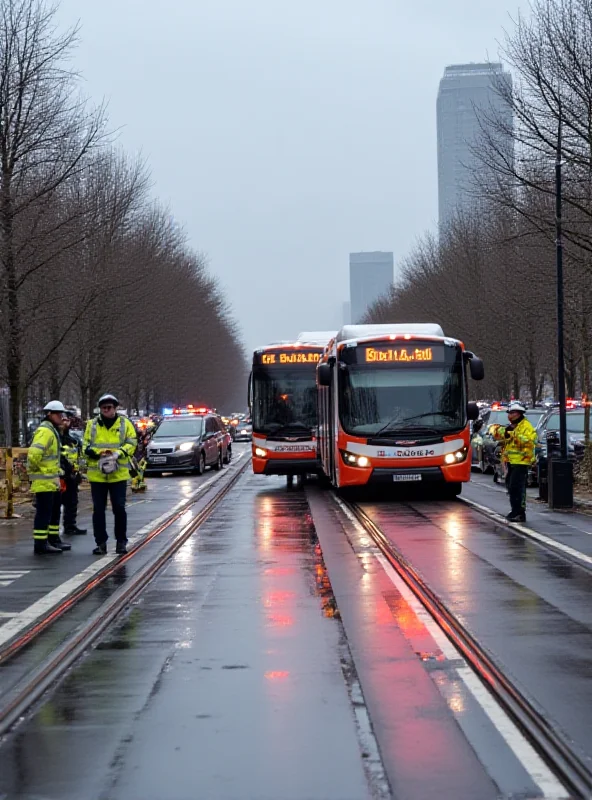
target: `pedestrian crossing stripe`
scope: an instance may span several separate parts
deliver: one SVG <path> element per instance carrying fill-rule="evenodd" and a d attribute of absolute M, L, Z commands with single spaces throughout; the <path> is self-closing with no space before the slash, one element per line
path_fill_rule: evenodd
<path fill-rule="evenodd" d="M 31 570 L 2 570 L 0 573 L 0 587 L 6 587 L 10 586 L 13 582 L 19 578 L 23 577 L 28 574 Z"/>

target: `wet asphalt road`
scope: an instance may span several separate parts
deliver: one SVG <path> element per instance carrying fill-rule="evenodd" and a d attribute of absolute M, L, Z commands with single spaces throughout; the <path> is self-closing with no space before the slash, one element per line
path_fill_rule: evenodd
<path fill-rule="evenodd" d="M 240 482 L 207 523 L 187 542 L 114 632 L 83 660 L 56 692 L 0 751 L 0 796 L 8 798 L 87 798 L 177 800 L 192 798 L 362 798 L 371 796 L 373 752 L 364 751 L 343 671 L 349 659 L 339 620 L 335 618 L 304 495 L 300 493 L 287 494 L 280 481 L 265 484 L 251 474 Z"/>
<path fill-rule="evenodd" d="M 370 502 L 361 504 L 365 511 L 416 569 L 455 615 L 493 656 L 525 694 L 556 723 L 588 763 L 592 763 L 592 584 L 591 572 L 489 520 L 461 503 L 433 503 L 412 501 L 399 504 L 395 515 L 391 503 Z"/>
<path fill-rule="evenodd" d="M 454 800 L 542 797 L 536 783 L 456 675 L 458 665 L 444 659 L 362 538 L 347 530 L 329 493 L 286 491 L 282 481 L 246 474 L 119 622 L 0 747 L 0 799 L 188 800 L 199 797 L 218 799 L 331 800 L 450 798 Z M 363 502 L 366 511 L 537 706 L 567 735 L 584 758 L 592 759 L 592 573 L 494 523 L 460 502 L 390 501 Z M 536 524 L 555 527 L 555 536 L 587 536 L 585 523 L 564 515 L 565 523 L 549 516 Z M 559 532 L 558 523 L 582 529 Z M 472 494 L 489 491 L 476 483 Z M 503 492 L 492 504 L 504 505 Z"/>

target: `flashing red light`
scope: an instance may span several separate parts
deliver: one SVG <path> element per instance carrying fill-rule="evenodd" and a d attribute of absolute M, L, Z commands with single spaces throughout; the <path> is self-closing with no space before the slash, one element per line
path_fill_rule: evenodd
<path fill-rule="evenodd" d="M 577 407 L 577 401 L 571 398 L 566 398 L 566 408 L 569 409 L 573 409 Z"/>
<path fill-rule="evenodd" d="M 496 402 L 492 404 L 491 409 L 492 410 L 500 410 L 501 408 L 501 404 L 497 402 Z"/>

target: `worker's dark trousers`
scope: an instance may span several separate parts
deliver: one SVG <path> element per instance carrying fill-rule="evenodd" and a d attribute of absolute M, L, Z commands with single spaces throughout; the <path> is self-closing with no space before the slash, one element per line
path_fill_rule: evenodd
<path fill-rule="evenodd" d="M 59 534 L 59 528 L 61 505 L 61 491 L 35 492 L 35 515 L 33 529 L 33 533 L 34 539 L 47 541 L 48 535 L 54 535 Z"/>
<path fill-rule="evenodd" d="M 526 510 L 526 494 L 528 471 L 528 466 L 524 465 L 508 464 L 507 486 L 509 494 L 512 514 L 524 514 Z"/>
<path fill-rule="evenodd" d="M 106 544 L 108 537 L 106 527 L 106 511 L 107 499 L 110 499 L 114 517 L 114 535 L 117 542 L 123 544 L 127 543 L 127 515 L 125 506 L 126 498 L 127 480 L 112 482 L 90 482 L 93 505 L 93 517 L 92 515 L 94 537 L 97 545 Z"/>
<path fill-rule="evenodd" d="M 66 490 L 61 493 L 61 501 L 64 508 L 63 521 L 65 533 L 76 527 L 78 501 L 78 484 L 76 480 L 66 479 Z"/>

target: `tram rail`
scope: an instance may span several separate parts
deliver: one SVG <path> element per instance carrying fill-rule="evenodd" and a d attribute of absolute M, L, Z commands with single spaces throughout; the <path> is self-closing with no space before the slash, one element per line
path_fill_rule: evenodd
<path fill-rule="evenodd" d="M 214 495 L 182 529 L 140 569 L 120 587 L 81 625 L 75 630 L 45 659 L 35 668 L 26 675 L 0 699 L 0 736 L 5 735 L 23 715 L 44 693 L 51 685 L 58 681 L 87 648 L 92 645 L 115 620 L 120 612 L 132 602 L 185 542 L 211 515 L 243 475 L 251 460 L 247 458 L 223 484 Z M 131 549 L 125 557 L 108 566 L 64 601 L 59 608 L 51 610 L 28 630 L 8 643 L 0 654 L 0 663 L 7 661 L 28 645 L 52 624 L 90 594 L 108 578 L 119 570 L 154 538 L 169 528 L 201 500 L 201 495 L 190 500 L 151 531 Z"/>
<path fill-rule="evenodd" d="M 569 742 L 511 681 L 491 656 L 431 589 L 419 573 L 376 524 L 357 503 L 339 498 L 338 503 L 348 509 L 397 573 L 424 607 L 435 622 L 460 653 L 498 703 L 510 717 L 552 771 L 572 794 L 574 798 L 592 798 L 592 771 L 573 749 Z"/>

